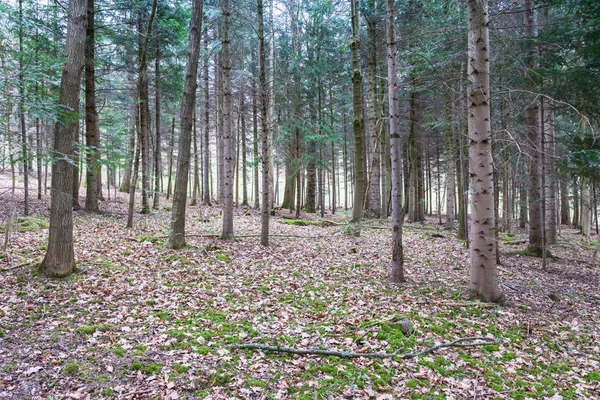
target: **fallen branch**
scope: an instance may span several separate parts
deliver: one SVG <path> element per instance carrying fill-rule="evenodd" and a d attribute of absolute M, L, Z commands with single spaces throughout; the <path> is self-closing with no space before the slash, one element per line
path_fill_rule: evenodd
<path fill-rule="evenodd" d="M 304 355 L 332 356 L 344 358 L 374 358 L 385 359 L 397 357 L 403 359 L 412 359 L 426 355 L 443 348 L 460 347 L 473 347 L 492 344 L 496 344 L 495 339 L 486 337 L 464 337 L 448 343 L 444 343 L 433 346 L 417 353 L 359 353 L 335 351 L 331 350 L 309 349 L 302 349 L 287 347 L 274 346 L 250 343 L 242 344 L 234 344 L 229 347 L 233 349 L 239 348 L 242 349 L 259 350 Z"/>
<path fill-rule="evenodd" d="M 23 263 L 14 266 L 1 269 L 0 270 L 2 272 L 6 272 L 20 268 L 31 265 L 34 263 L 30 261 L 27 262 Z"/>

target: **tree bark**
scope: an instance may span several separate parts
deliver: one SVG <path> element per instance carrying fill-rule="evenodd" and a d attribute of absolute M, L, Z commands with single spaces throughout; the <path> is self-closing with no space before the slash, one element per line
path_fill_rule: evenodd
<path fill-rule="evenodd" d="M 387 49 L 389 114 L 390 149 L 390 153 L 392 161 L 392 194 L 391 198 L 392 212 L 392 246 L 391 279 L 392 283 L 400 283 L 405 281 L 403 265 L 403 254 L 402 231 L 403 218 L 402 203 L 402 192 L 403 188 L 402 179 L 402 162 L 401 139 L 399 131 L 399 116 L 397 91 L 398 91 L 394 26 L 394 0 L 387 0 L 386 14 L 387 16 Z"/>
<path fill-rule="evenodd" d="M 23 15 L 23 1 L 19 0 L 19 79 L 19 119 L 21 131 L 21 145 L 23 161 L 24 198 L 24 215 L 29 215 L 29 171 L 27 143 L 27 136 L 25 114 L 25 84 L 24 80 L 25 76 L 24 53 Z"/>
<path fill-rule="evenodd" d="M 95 0 L 88 0 L 87 9 L 87 21 L 85 57 L 85 92 L 86 130 L 85 134 L 86 142 L 86 164 L 87 162 L 86 177 L 87 187 L 85 209 L 86 211 L 95 212 L 99 211 L 98 192 L 98 176 L 97 172 L 99 167 L 99 148 L 100 144 L 99 135 L 99 124 L 98 115 L 96 107 L 95 82 Z"/>
<path fill-rule="evenodd" d="M 193 113 L 195 106 L 199 55 L 200 51 L 200 43 L 202 28 L 203 0 L 196 0 L 193 2 L 192 17 L 190 24 L 188 50 L 180 118 L 181 122 L 180 136 L 179 140 L 175 192 L 174 190 L 171 224 L 171 230 L 169 238 L 169 247 L 175 249 L 185 247 L 185 216 L 190 158 L 190 150 Z"/>
<path fill-rule="evenodd" d="M 557 238 L 557 201 L 556 194 L 558 189 L 557 184 L 557 177 L 555 160 L 556 158 L 556 148 L 554 132 L 554 125 L 553 110 L 550 104 L 544 103 L 544 128 L 546 155 L 545 159 L 546 165 L 546 185 L 545 189 L 546 205 L 546 244 L 556 244 Z"/>
<path fill-rule="evenodd" d="M 210 129 L 209 94 L 209 68 L 208 35 L 207 29 L 204 33 L 204 45 L 205 55 L 203 68 L 204 74 L 204 131 L 205 153 L 203 163 L 204 163 L 203 167 L 204 171 L 203 176 L 203 201 L 204 205 L 211 206 L 210 179 L 210 148 L 209 133 Z"/>
<path fill-rule="evenodd" d="M 75 265 L 73 244 L 72 193 L 72 159 L 74 143 L 73 139 L 78 127 L 78 119 L 75 115 L 79 106 L 81 77 L 84 65 L 84 51 L 85 47 L 87 0 L 71 0 L 69 4 L 69 18 L 66 41 L 66 61 L 63 68 L 59 98 L 59 103 L 64 111 L 55 124 L 54 133 L 54 149 L 52 169 L 50 226 L 47 252 L 40 266 L 49 276 L 58 277 L 64 277 L 69 275 L 73 272 Z"/>
<path fill-rule="evenodd" d="M 160 91 L 160 60 L 161 62 L 160 43 L 157 37 L 156 42 L 155 76 L 155 121 L 156 129 L 154 155 L 154 166 L 155 174 L 153 204 L 153 209 L 158 209 L 160 204 L 160 185 L 162 178 L 161 155 L 161 132 Z"/>
<path fill-rule="evenodd" d="M 468 77 L 470 84 L 468 88 L 468 125 L 471 186 L 471 206 L 472 212 L 470 260 L 470 290 L 486 302 L 497 302 L 502 300 L 502 294 L 499 288 L 496 261 L 495 227 L 493 169 L 490 114 L 489 59 L 488 8 L 487 0 L 469 0 L 469 28 Z"/>
<path fill-rule="evenodd" d="M 231 124 L 232 120 L 231 58 L 230 49 L 230 13 L 229 0 L 222 0 L 222 50 L 221 57 L 222 64 L 223 120 L 223 132 L 222 136 L 223 146 L 223 222 L 221 238 L 224 240 L 232 239 L 234 233 L 233 228 L 233 194 L 234 164 L 233 165 L 234 147 Z M 268 190 L 268 187 L 262 190 Z"/>
<path fill-rule="evenodd" d="M 446 125 L 445 129 L 446 151 L 446 180 L 445 184 L 446 188 L 446 215 L 445 228 L 450 229 L 454 229 L 456 216 L 455 207 L 456 199 L 455 178 L 454 147 L 454 143 L 452 131 L 451 96 L 450 89 L 447 89 L 445 95 L 445 105 Z"/>
<path fill-rule="evenodd" d="M 350 46 L 352 57 L 353 108 L 353 129 L 355 145 L 354 155 L 355 180 L 352 222 L 360 225 L 363 215 L 363 211 L 365 180 L 363 157 L 364 149 L 363 145 L 364 129 L 362 82 L 362 76 L 360 62 L 360 49 L 359 6 L 357 0 L 351 0 L 351 13 L 352 35 Z M 360 230 L 356 232 L 359 234 Z"/>
<path fill-rule="evenodd" d="M 269 123 L 268 119 L 269 99 L 269 95 L 267 90 L 265 56 L 264 30 L 263 13 L 263 0 L 257 0 L 258 37 L 259 47 L 259 89 L 260 99 L 261 127 L 261 145 L 262 187 L 261 210 L 261 245 L 265 246 L 269 246 L 269 220 L 270 216 L 269 197 L 269 170 L 270 166 L 269 151 Z"/>

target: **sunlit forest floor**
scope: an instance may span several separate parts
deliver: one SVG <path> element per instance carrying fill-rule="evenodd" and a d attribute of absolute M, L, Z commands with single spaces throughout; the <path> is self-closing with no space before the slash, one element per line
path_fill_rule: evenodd
<path fill-rule="evenodd" d="M 163 208 L 148 215 L 135 214 L 135 229 L 125 229 L 126 197 L 121 193 L 117 200 L 103 201 L 99 215 L 75 211 L 75 248 L 78 272 L 65 280 L 51 280 L 38 273 L 35 266 L 45 254 L 48 231 L 13 233 L 0 267 L 0 398 L 15 399 L 140 399 L 229 398 L 252 399 L 386 399 L 600 398 L 600 351 L 598 342 L 600 315 L 600 272 L 592 260 L 595 245 L 584 243 L 575 230 L 562 226 L 558 244 L 550 247 L 553 257 L 542 272 L 541 260 L 522 255 L 525 244 L 510 244 L 526 238 L 526 232 L 500 233 L 502 257 L 499 275 L 510 304 L 502 307 L 474 302 L 468 295 L 468 249 L 431 216 L 427 224 L 411 225 L 403 230 L 407 283 L 397 288 L 388 282 L 391 232 L 388 221 L 368 220 L 359 239 L 345 235 L 343 222 L 349 219 L 343 210 L 324 218 L 335 223 L 291 226 L 280 209 L 271 224 L 271 247 L 264 248 L 259 245 L 260 222 L 258 212 L 236 209 L 234 242 L 218 240 L 221 224 L 220 208 L 188 207 L 187 248 L 175 252 L 166 246 L 170 202 L 162 199 Z M 468 348 L 447 348 L 412 360 L 322 357 L 233 349 L 231 344 L 250 343 L 368 353 L 408 353 L 469 336 L 493 337 L 498 343 Z M 4 224 L 9 208 L 8 176 L 3 172 L 0 181 L 0 215 Z M 49 202 L 33 200 L 33 212 L 48 217 Z M 399 322 L 404 317 L 413 327 L 407 333 Z M 22 210 L 22 190 L 18 190 L 18 208 Z M 301 216 L 319 223 L 317 215 Z"/>

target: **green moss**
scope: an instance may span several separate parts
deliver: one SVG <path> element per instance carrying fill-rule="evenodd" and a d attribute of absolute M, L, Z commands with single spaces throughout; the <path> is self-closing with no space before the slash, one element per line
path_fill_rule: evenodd
<path fill-rule="evenodd" d="M 96 332 L 96 331 L 105 332 L 114 330 L 114 326 L 110 324 L 102 324 L 100 325 L 90 325 L 78 327 L 77 330 L 78 331 L 83 334 L 92 334 Z"/>
<path fill-rule="evenodd" d="M 70 376 L 76 376 L 78 375 L 80 370 L 80 366 L 78 363 L 69 361 L 63 367 L 62 371 L 63 375 Z"/>
<path fill-rule="evenodd" d="M 179 364 L 175 363 L 177 364 L 173 364 L 171 367 L 174 371 L 180 374 L 182 374 L 186 372 L 190 369 L 190 367 L 185 365 Z"/>
<path fill-rule="evenodd" d="M 162 240 L 161 238 L 154 236 L 142 236 L 138 237 L 139 242 L 142 242 L 157 243 Z"/>
<path fill-rule="evenodd" d="M 44 217 L 40 216 L 32 215 L 34 216 L 21 216 L 17 217 L 17 225 L 16 230 L 21 233 L 26 232 L 38 232 L 43 229 L 49 229 L 49 224 Z M 6 233 L 6 225 L 1 223 L 0 228 L 0 233 Z"/>
<path fill-rule="evenodd" d="M 228 255 L 218 251 L 216 253 L 215 251 L 214 257 L 218 260 L 222 262 L 229 263 L 231 263 L 231 259 Z"/>

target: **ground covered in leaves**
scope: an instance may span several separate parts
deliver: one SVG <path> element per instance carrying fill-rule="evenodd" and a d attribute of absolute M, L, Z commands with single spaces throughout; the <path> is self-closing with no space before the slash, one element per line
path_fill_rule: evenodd
<path fill-rule="evenodd" d="M 388 283 L 390 233 L 388 221 L 368 221 L 359 239 L 345 235 L 342 214 L 325 218 L 340 224 L 290 224 L 280 211 L 271 223 L 271 248 L 259 246 L 259 214 L 239 208 L 235 220 L 236 241 L 218 240 L 221 224 L 220 209 L 188 208 L 188 247 L 175 252 L 165 246 L 170 213 L 167 208 L 136 216 L 134 229 L 125 229 L 125 197 L 102 203 L 100 214 L 75 213 L 75 248 L 79 271 L 67 280 L 52 280 L 40 275 L 34 266 L 44 255 L 48 231 L 12 233 L 9 248 L 0 263 L 0 394 L 0 399 L 97 399 L 108 398 L 131 399 L 237 398 L 244 399 L 386 399 L 600 398 L 600 351 L 598 341 L 600 314 L 600 272 L 591 259 L 595 246 L 583 243 L 575 231 L 563 227 L 559 244 L 550 248 L 554 257 L 543 272 L 539 260 L 519 253 L 526 246 L 510 244 L 525 234 L 501 235 L 503 257 L 499 275 L 510 304 L 502 307 L 475 302 L 468 298 L 468 252 L 452 232 L 442 230 L 435 222 L 405 228 L 404 241 L 407 283 L 397 288 Z M 410 353 L 467 336 L 492 337 L 498 344 L 467 348 L 444 349 L 412 360 L 321 357 L 232 349 L 232 344 L 249 343 L 369 353 Z M 9 197 L 5 192 L 0 198 L 2 217 L 7 215 Z M 48 214 L 48 203 L 38 202 L 32 207 L 41 215 Z M 401 319 L 411 322 L 410 332 L 403 330 Z M 320 221 L 315 215 L 305 219 Z"/>

